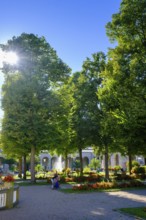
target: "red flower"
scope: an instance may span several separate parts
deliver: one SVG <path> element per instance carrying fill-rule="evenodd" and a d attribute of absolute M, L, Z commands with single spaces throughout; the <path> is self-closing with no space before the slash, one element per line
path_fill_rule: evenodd
<path fill-rule="evenodd" d="M 6 182 L 14 182 L 14 180 L 13 176 L 9 175 L 8 175 L 4 177 L 3 181 Z"/>

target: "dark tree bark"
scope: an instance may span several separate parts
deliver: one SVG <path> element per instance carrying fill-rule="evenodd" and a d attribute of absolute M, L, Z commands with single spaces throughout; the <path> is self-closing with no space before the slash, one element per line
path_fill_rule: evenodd
<path fill-rule="evenodd" d="M 82 148 L 79 148 L 79 152 L 80 164 L 80 176 L 83 176 L 83 163 L 82 152 Z"/>

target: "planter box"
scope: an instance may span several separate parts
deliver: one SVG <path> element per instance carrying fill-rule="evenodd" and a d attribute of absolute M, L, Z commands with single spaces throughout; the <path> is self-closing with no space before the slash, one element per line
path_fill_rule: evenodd
<path fill-rule="evenodd" d="M 0 189 L 0 209 L 6 209 L 13 208 L 15 204 L 16 205 L 18 203 L 19 199 L 19 187 L 17 186 L 8 188 L 2 189 Z"/>

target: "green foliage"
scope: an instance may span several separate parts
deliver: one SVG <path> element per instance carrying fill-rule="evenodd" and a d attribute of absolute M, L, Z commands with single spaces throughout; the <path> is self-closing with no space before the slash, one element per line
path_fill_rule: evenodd
<path fill-rule="evenodd" d="M 121 170 L 121 166 L 117 165 L 115 166 L 114 167 L 115 172 L 116 171 L 120 171 Z"/>
<path fill-rule="evenodd" d="M 85 60 L 82 67 L 83 67 L 81 72 L 76 72 L 71 78 L 69 82 L 69 90 L 71 95 L 70 100 L 70 105 L 69 120 L 70 138 L 71 146 L 75 149 L 79 151 L 81 167 L 80 165 L 81 176 L 83 171 L 82 154 L 82 149 L 86 148 L 86 147 L 96 143 L 100 141 L 99 132 L 100 110 L 98 106 L 99 102 L 96 94 L 98 89 L 101 85 L 101 78 L 99 75 L 101 71 L 105 68 L 105 62 L 106 58 L 104 53 L 100 52 L 98 53 L 92 54 L 92 57 Z"/>
<path fill-rule="evenodd" d="M 141 207 L 127 208 L 121 208 L 120 211 L 122 211 L 122 212 L 127 214 L 132 215 L 135 217 L 142 219 L 146 219 L 146 207 L 144 206 L 145 207 Z"/>
<path fill-rule="evenodd" d="M 44 37 L 40 37 L 30 34 L 23 33 L 18 37 L 14 37 L 10 40 L 5 45 L 1 45 L 2 50 L 6 52 L 9 51 L 16 51 L 19 58 L 19 64 L 12 66 L 5 64 L 2 70 L 5 76 L 5 81 L 2 89 L 3 91 L 2 107 L 5 113 L 2 123 L 2 141 L 4 150 L 8 153 L 11 152 L 19 156 L 26 155 L 31 152 L 31 178 L 34 183 L 35 179 L 35 174 L 34 170 L 35 160 L 35 154 L 41 151 L 39 150 L 53 147 L 60 142 L 61 137 L 60 128 L 58 124 L 59 116 L 62 108 L 62 104 L 57 92 L 62 85 L 66 82 L 70 74 L 70 70 L 57 55 L 54 49 L 46 41 Z"/>
<path fill-rule="evenodd" d="M 75 160 L 74 162 L 73 160 L 73 168 L 75 169 L 79 169 L 80 167 L 80 161 L 79 160 Z"/>
<path fill-rule="evenodd" d="M 97 182 L 93 184 L 88 183 L 75 185 L 73 186 L 73 190 L 90 190 L 88 191 L 93 190 L 101 190 L 106 189 L 104 190 L 111 189 L 109 190 L 114 189 L 122 188 L 137 187 L 141 187 L 145 186 L 139 181 L 132 181 L 126 182 L 128 181 L 122 182 L 107 182 L 103 181 L 101 182 Z"/>
<path fill-rule="evenodd" d="M 106 29 L 111 41 L 117 41 L 117 46 L 113 49 L 109 50 L 106 68 L 101 74 L 103 79 L 102 86 L 99 90 L 98 94 L 101 107 L 103 110 L 103 135 L 108 133 L 108 138 L 111 150 L 116 150 L 117 146 L 120 152 L 128 155 L 145 154 L 146 130 L 146 91 L 145 86 L 146 80 L 145 73 L 146 65 L 145 61 L 146 57 L 146 39 L 145 35 L 146 25 L 146 12 L 145 14 L 146 7 L 145 0 L 140 1 L 136 0 L 122 0 L 119 12 L 112 16 L 112 21 L 107 24 Z"/>
<path fill-rule="evenodd" d="M 85 168 L 84 166 L 83 173 L 90 173 L 91 170 L 90 167 L 86 166 Z"/>
<path fill-rule="evenodd" d="M 140 165 L 140 163 L 138 161 L 134 160 L 132 160 L 132 167 L 139 167 Z M 126 163 L 127 169 L 129 168 L 129 162 Z"/>
<path fill-rule="evenodd" d="M 71 170 L 71 168 L 67 167 L 65 170 L 65 167 L 62 171 L 63 175 L 65 176 L 70 174 Z"/>
<path fill-rule="evenodd" d="M 38 172 L 43 171 L 43 166 L 41 164 L 37 164 L 35 167 L 35 171 Z"/>
<path fill-rule="evenodd" d="M 16 165 L 12 164 L 9 169 L 11 169 L 9 170 L 13 172 L 17 170 L 16 167 Z"/>
<path fill-rule="evenodd" d="M 141 164 L 137 161 L 133 160 L 132 163 L 133 168 L 135 166 L 139 167 L 140 165 Z"/>
<path fill-rule="evenodd" d="M 145 0 L 140 0 L 142 1 L 137 0 L 133 1 L 134 0 L 123 0 L 121 3 L 120 9 L 119 13 L 114 14 L 112 17 L 112 22 L 109 22 L 106 27 L 107 31 L 107 35 L 109 36 L 111 41 L 118 41 L 118 43 L 123 45 L 124 47 L 129 49 L 132 51 L 145 47 L 146 39 L 145 35 L 146 25 L 146 15 L 145 11 L 146 5 Z"/>
<path fill-rule="evenodd" d="M 96 53 L 84 61 L 82 71 L 75 73 L 69 78 L 70 74 L 70 70 L 57 55 L 55 51 L 46 41 L 44 37 L 39 37 L 32 34 L 22 34 L 18 37 L 14 37 L 4 45 L 0 45 L 3 51 L 16 51 L 19 57 L 19 64 L 12 66 L 6 63 L 2 69 L 5 77 L 5 81 L 2 90 L 2 107 L 4 111 L 4 117 L 2 123 L 1 141 L 3 146 L 4 152 L 12 156 L 22 157 L 31 153 L 31 171 L 34 181 L 34 171 L 35 159 L 34 155 L 42 149 L 49 149 L 63 155 L 66 159 L 68 154 L 78 150 L 80 153 L 80 163 L 75 164 L 73 168 L 80 169 L 82 173 L 82 149 L 91 145 L 98 146 L 99 152 L 105 155 L 105 165 L 106 177 L 108 180 L 108 164 L 109 152 L 116 152 L 118 147 L 118 151 L 129 156 L 146 154 L 146 150 L 145 146 L 146 140 L 146 76 L 145 72 L 146 68 L 146 5 L 145 0 L 122 0 L 119 12 L 112 16 L 112 21 L 108 23 L 106 27 L 107 33 L 111 41 L 117 41 L 117 45 L 114 49 L 110 49 L 107 56 L 101 52 Z"/>
<path fill-rule="evenodd" d="M 145 168 L 141 166 L 134 166 L 131 171 L 131 173 L 138 174 L 144 174 L 145 172 Z"/>
<path fill-rule="evenodd" d="M 140 166 L 144 168 L 146 174 L 146 166 Z"/>
<path fill-rule="evenodd" d="M 4 163 L 11 165 L 15 164 L 16 162 L 16 160 L 11 158 L 9 159 L 4 158 L 3 160 L 3 164 Z"/>
<path fill-rule="evenodd" d="M 31 172 L 30 171 L 26 171 L 26 176 L 31 176 Z"/>
<path fill-rule="evenodd" d="M 65 171 L 67 175 L 71 172 L 71 169 L 69 168 L 68 167 Z"/>
<path fill-rule="evenodd" d="M 96 169 L 101 167 L 100 161 L 98 159 L 94 158 L 93 158 L 90 163 L 89 166 L 91 168 L 95 170 L 98 170 Z"/>
<path fill-rule="evenodd" d="M 101 85 L 101 80 L 100 73 L 105 67 L 105 61 L 106 57 L 105 57 L 104 53 L 100 52 L 98 53 L 93 54 L 91 59 L 87 58 L 84 62 L 82 71 L 80 72 L 75 73 L 71 79 L 70 84 L 70 91 L 72 94 L 72 100 L 69 118 L 70 122 L 70 125 L 72 133 L 72 143 L 78 148 L 84 148 L 88 145 L 95 144 L 100 141 L 99 136 L 99 127 L 100 115 L 101 111 L 98 107 L 99 102 L 96 94 L 98 89 Z"/>

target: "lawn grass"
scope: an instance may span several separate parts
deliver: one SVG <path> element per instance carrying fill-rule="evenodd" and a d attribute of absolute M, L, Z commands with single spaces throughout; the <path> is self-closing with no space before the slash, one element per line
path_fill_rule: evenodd
<path fill-rule="evenodd" d="M 146 207 L 138 207 L 134 208 L 123 208 L 119 209 L 121 212 L 132 215 L 136 217 L 138 217 L 142 219 L 146 219 Z"/>
<path fill-rule="evenodd" d="M 75 189 L 77 190 L 71 189 L 60 189 L 61 192 L 68 193 L 85 193 L 100 192 L 113 192 L 121 190 L 122 189 L 95 189 L 83 190 L 79 190 Z"/>

